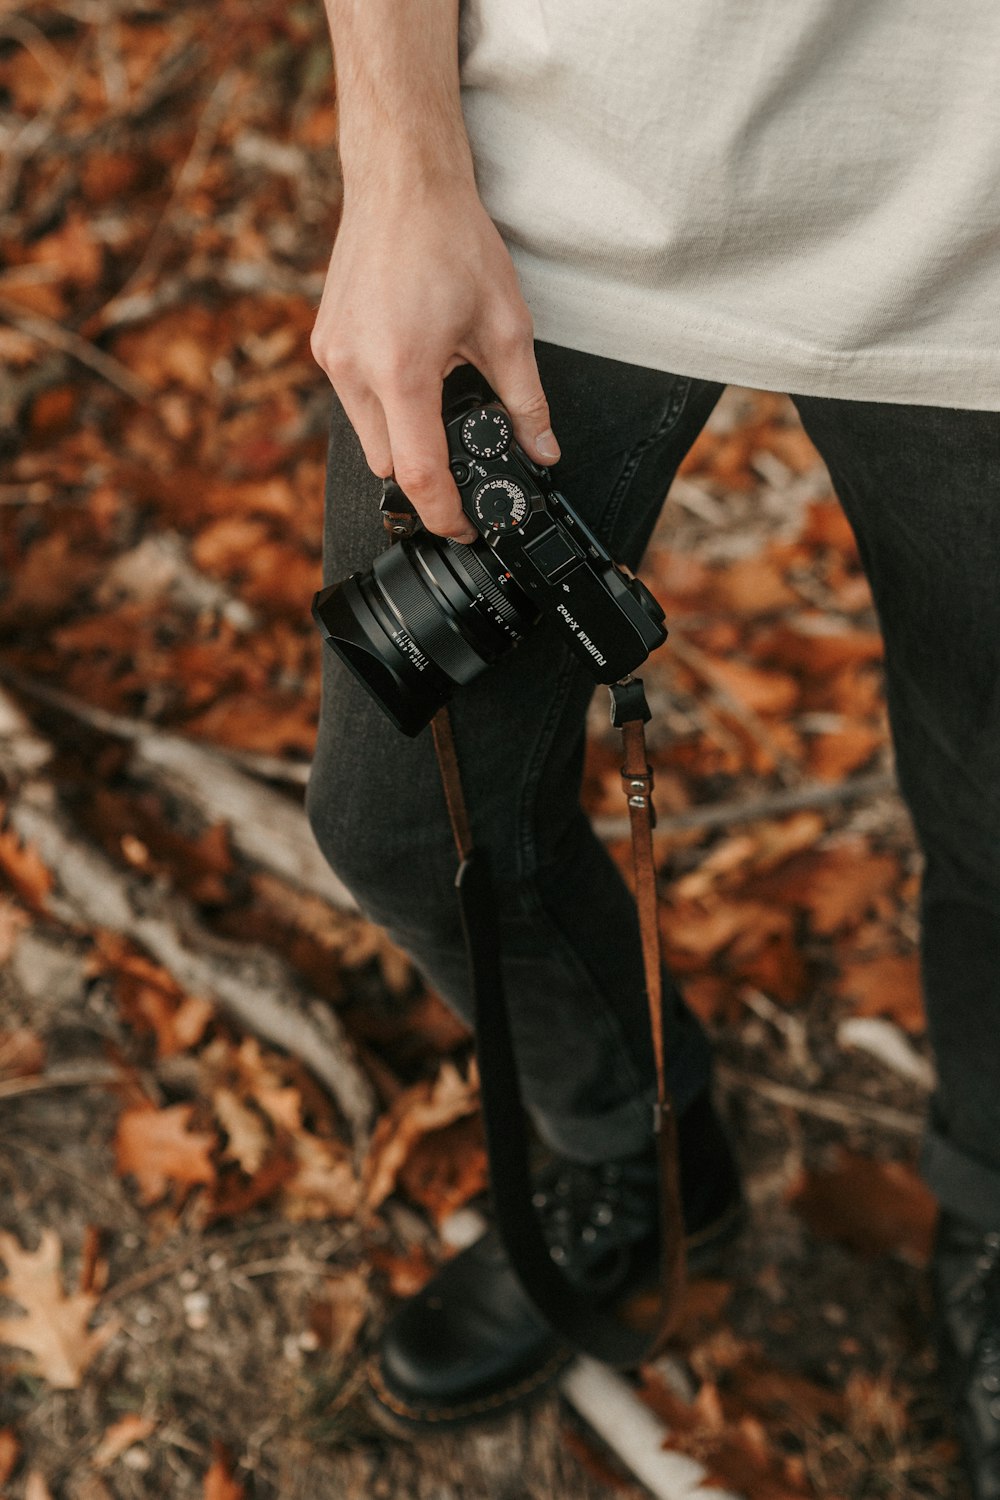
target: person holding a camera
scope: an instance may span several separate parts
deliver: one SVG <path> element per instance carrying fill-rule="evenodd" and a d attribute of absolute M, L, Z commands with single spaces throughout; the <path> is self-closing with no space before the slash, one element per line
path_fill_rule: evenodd
<path fill-rule="evenodd" d="M 382 482 L 394 478 L 444 558 L 476 553 L 497 518 L 468 474 L 484 456 L 445 429 L 441 400 L 470 365 L 505 408 L 522 490 L 550 467 L 572 521 L 552 546 L 637 567 L 672 477 L 728 382 L 790 392 L 854 528 L 885 636 L 887 691 L 899 778 L 926 860 L 921 899 L 923 983 L 938 1075 L 922 1165 L 942 1209 L 932 1268 L 942 1374 L 954 1405 L 977 1500 L 1000 1500 L 1000 412 L 1000 107 L 995 76 L 1000 10 L 983 0 L 944 16 L 934 0 L 886 0 L 876 8 L 825 0 L 713 0 L 691 7 L 641 0 L 611 10 L 597 0 L 327 0 L 339 93 L 343 210 L 312 345 L 337 394 L 329 462 L 325 571 L 328 582 L 366 574 L 383 547 Z M 615 1291 L 626 1295 L 656 1240 L 656 1169 L 649 1128 L 654 1068 L 635 903 L 578 805 L 586 715 L 595 680 L 555 610 L 542 604 L 537 622 L 455 693 L 450 712 L 474 839 L 490 851 L 505 985 L 526 1106 L 553 1159 L 539 1175 L 535 1203 L 553 1258 L 571 1278 L 614 1266 Z M 429 734 L 401 735 L 341 653 L 325 652 L 324 699 L 307 809 L 319 844 L 368 916 L 384 925 L 457 1011 L 472 1016 L 449 816 Z M 524 1293 L 492 1228 L 398 1309 L 383 1335 L 372 1378 L 381 1407 L 402 1425 L 433 1427 L 499 1412 L 525 1399 L 560 1369 L 564 1347 Z M 741 1223 L 740 1177 L 712 1102 L 709 1045 L 668 976 L 664 976 L 663 1043 L 677 1123 L 681 1199 L 690 1265 L 708 1269 Z M 571 559 L 545 553 L 546 582 Z"/>

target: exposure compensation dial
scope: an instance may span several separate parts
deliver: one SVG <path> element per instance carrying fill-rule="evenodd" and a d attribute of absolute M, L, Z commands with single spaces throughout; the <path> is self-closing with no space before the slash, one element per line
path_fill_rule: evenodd
<path fill-rule="evenodd" d="M 489 459 L 499 457 L 507 451 L 513 439 L 513 429 L 510 419 L 504 411 L 495 407 L 484 407 L 471 412 L 462 422 L 460 433 L 462 444 L 468 454 L 475 458 Z"/>

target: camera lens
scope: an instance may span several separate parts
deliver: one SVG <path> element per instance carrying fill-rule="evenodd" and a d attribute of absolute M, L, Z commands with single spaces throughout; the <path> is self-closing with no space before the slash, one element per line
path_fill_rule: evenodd
<path fill-rule="evenodd" d="M 468 546 L 422 531 L 395 544 L 377 558 L 371 569 L 318 592 L 312 611 L 328 643 L 397 727 L 411 737 L 424 727 L 457 687 L 469 681 L 513 647 L 538 617 L 537 608 L 481 538 Z"/>

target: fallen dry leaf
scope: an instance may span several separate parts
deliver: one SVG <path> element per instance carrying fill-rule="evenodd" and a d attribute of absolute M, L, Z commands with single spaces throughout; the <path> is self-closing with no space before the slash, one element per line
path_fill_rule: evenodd
<path fill-rule="evenodd" d="M 197 1045 L 214 1013 L 212 1002 L 200 996 L 177 996 L 176 987 L 168 990 L 154 984 L 139 982 L 119 987 L 118 998 L 123 1017 L 134 1025 L 138 1031 L 152 1031 L 156 1038 L 156 1056 L 161 1059 L 179 1054 Z"/>
<path fill-rule="evenodd" d="M 229 1458 L 223 1446 L 217 1443 L 212 1464 L 204 1476 L 203 1493 L 203 1500 L 244 1500 L 245 1492 L 243 1486 L 237 1483 L 232 1475 Z"/>
<path fill-rule="evenodd" d="M 488 1182 L 488 1167 L 481 1115 L 468 1115 L 423 1135 L 412 1148 L 398 1174 L 398 1182 L 411 1200 L 422 1205 L 439 1226 L 454 1212 L 486 1189 Z"/>
<path fill-rule="evenodd" d="M 351 1217 L 358 1209 L 360 1189 L 348 1149 L 338 1142 L 319 1138 L 304 1130 L 292 1138 L 292 1149 L 297 1168 L 294 1175 L 282 1184 L 282 1209 L 286 1217 L 295 1220 Z"/>
<path fill-rule="evenodd" d="M 198 1058 L 202 1092 L 211 1096 L 220 1088 L 229 1088 L 242 1100 L 251 1099 L 262 1111 L 278 1132 L 294 1135 L 302 1129 L 303 1102 L 301 1089 L 288 1081 L 290 1066 L 288 1060 L 263 1050 L 257 1038 L 247 1036 L 236 1047 L 224 1037 L 214 1038 L 201 1052 Z"/>
<path fill-rule="evenodd" d="M 42 1229 L 38 1250 L 25 1250 L 12 1234 L 0 1230 L 0 1257 L 7 1266 L 7 1275 L 0 1283 L 0 1293 L 23 1309 L 23 1315 L 0 1318 L 0 1341 L 33 1356 L 30 1368 L 55 1389 L 77 1389 L 88 1366 L 117 1330 L 118 1322 L 110 1321 L 95 1330 L 89 1330 L 90 1319 L 99 1301 L 97 1294 L 79 1291 L 67 1297 L 60 1277 L 61 1239 L 53 1229 Z"/>
<path fill-rule="evenodd" d="M 785 673 L 769 670 L 737 661 L 706 657 L 699 662 L 698 670 L 707 680 L 756 713 L 765 714 L 784 714 L 791 710 L 799 697 L 799 687 L 794 678 Z"/>
<path fill-rule="evenodd" d="M 732 561 L 712 572 L 702 605 L 712 609 L 732 610 L 739 614 L 751 616 L 771 613 L 800 603 L 799 595 L 786 583 L 782 573 L 772 560 L 765 557 L 756 556 Z"/>
<path fill-rule="evenodd" d="M 102 932 L 96 935 L 94 951 L 89 962 L 90 972 L 109 974 L 113 979 L 116 999 L 124 1019 L 141 1032 L 153 1032 L 156 1037 L 157 1058 L 165 1058 L 191 1049 L 200 1041 L 213 1014 L 213 1006 L 206 998 L 186 994 L 167 970 L 135 950 L 127 940 L 112 932 Z"/>
<path fill-rule="evenodd" d="M 413 1243 L 404 1254 L 399 1254 L 377 1245 L 371 1247 L 367 1256 L 374 1269 L 386 1277 L 388 1288 L 392 1296 L 400 1298 L 409 1297 L 420 1291 L 435 1272 L 435 1266 L 422 1246 Z"/>
<path fill-rule="evenodd" d="M 760 636 L 753 644 L 753 654 L 760 660 L 810 676 L 831 674 L 850 666 L 881 660 L 883 653 L 882 637 L 875 631 L 848 628 L 839 620 L 827 613 L 802 613 L 795 620 L 784 621 Z"/>
<path fill-rule="evenodd" d="M 257 1172 L 269 1150 L 271 1139 L 267 1129 L 259 1115 L 241 1101 L 230 1088 L 218 1088 L 213 1095 L 213 1110 L 228 1139 L 222 1155 L 237 1162 L 243 1171 L 252 1176 Z"/>
<path fill-rule="evenodd" d="M 787 907 L 797 907 L 807 911 L 813 931 L 829 937 L 842 929 L 857 925 L 876 902 L 893 892 L 901 877 L 899 861 L 894 854 L 875 852 L 862 838 L 846 838 L 838 842 L 797 856 L 755 885 L 755 894 L 773 899 Z"/>
<path fill-rule="evenodd" d="M 641 1399 L 657 1413 L 668 1428 L 667 1447 L 693 1455 L 708 1469 L 707 1483 L 755 1500 L 814 1500 L 815 1492 L 808 1483 L 801 1460 L 784 1454 L 769 1438 L 762 1425 L 749 1414 L 729 1419 L 715 1382 L 705 1380 L 692 1403 L 684 1401 L 651 1369 L 642 1371 Z"/>
<path fill-rule="evenodd" d="M 454 1064 L 445 1061 L 433 1081 L 425 1080 L 405 1090 L 380 1119 L 374 1132 L 365 1167 L 364 1199 L 369 1208 L 376 1209 L 393 1190 L 405 1162 L 419 1140 L 425 1135 L 479 1109 L 478 1080 L 472 1069 L 468 1079 L 463 1079 Z"/>
<path fill-rule="evenodd" d="M 107 1427 L 90 1460 L 96 1468 L 101 1469 L 108 1467 L 130 1447 L 134 1444 L 143 1441 L 155 1428 L 156 1424 L 153 1419 L 144 1417 L 137 1413 L 129 1413 Z"/>
<path fill-rule="evenodd" d="M 885 735 L 881 728 L 861 722 L 846 722 L 843 727 L 832 732 L 816 735 L 810 739 L 807 761 L 808 770 L 820 780 L 836 782 L 865 765 L 885 743 Z"/>
<path fill-rule="evenodd" d="M 20 1445 L 13 1431 L 9 1428 L 0 1429 L 0 1485 L 4 1485 L 12 1474 L 20 1453 Z"/>
<path fill-rule="evenodd" d="M 788 1202 L 819 1237 L 844 1243 L 862 1255 L 897 1254 L 917 1265 L 925 1265 L 930 1255 L 937 1210 L 934 1196 L 912 1168 L 899 1162 L 882 1162 L 841 1149 L 831 1170 L 806 1172 L 789 1191 Z"/>
<path fill-rule="evenodd" d="M 23 842 L 13 829 L 0 830 L 0 871 L 4 874 L 19 897 L 33 910 L 39 913 L 45 912 L 49 895 L 54 885 L 54 878 L 33 846 Z"/>
<path fill-rule="evenodd" d="M 926 1024 L 921 985 L 919 956 L 915 953 L 907 955 L 885 954 L 868 959 L 844 963 L 836 981 L 837 993 L 853 1004 L 855 1014 L 865 1017 L 887 1016 L 912 1035 L 922 1035 Z"/>
<path fill-rule="evenodd" d="M 792 925 L 791 913 L 779 907 L 752 900 L 730 901 L 715 898 L 706 909 L 695 903 L 685 902 L 669 903 L 661 913 L 661 925 L 672 961 L 681 970 L 697 969 L 706 960 L 732 945 L 737 946 L 744 956 L 759 951 L 768 940 L 790 934 Z"/>
<path fill-rule="evenodd" d="M 217 1174 L 210 1155 L 216 1144 L 215 1134 L 191 1131 L 188 1127 L 194 1108 L 191 1104 L 178 1104 L 158 1110 L 149 1104 L 125 1110 L 119 1118 L 115 1139 L 116 1162 L 119 1175 L 132 1175 L 139 1186 L 141 1200 L 146 1206 L 164 1197 L 172 1182 L 185 1189 L 198 1184 L 212 1184 Z"/>
<path fill-rule="evenodd" d="M 0 1032 L 0 1078 L 17 1078 L 37 1075 L 43 1070 L 45 1059 L 45 1044 L 37 1034 L 24 1026 L 10 1032 Z"/>

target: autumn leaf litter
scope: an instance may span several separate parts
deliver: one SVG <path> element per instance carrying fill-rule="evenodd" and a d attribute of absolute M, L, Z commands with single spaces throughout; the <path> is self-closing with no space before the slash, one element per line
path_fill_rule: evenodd
<path fill-rule="evenodd" d="M 371 1150 L 360 1165 L 333 1103 L 301 1064 L 242 1031 L 119 934 L 76 926 L 59 906 L 59 873 L 0 818 L 0 1488 L 17 1500 L 256 1496 L 498 1494 L 583 1499 L 637 1489 L 553 1396 L 493 1434 L 399 1445 L 377 1432 L 363 1406 L 364 1359 L 392 1297 L 412 1293 L 441 1260 L 440 1222 L 485 1186 L 475 1083 L 464 1032 L 376 931 L 254 866 L 222 823 L 207 824 L 172 790 L 135 774 L 119 739 L 21 693 L 20 701 L 55 757 L 39 770 L 82 839 L 99 845 L 134 891 L 179 890 L 216 933 L 278 953 L 343 1017 L 382 1107 Z M 670 620 L 673 643 L 649 664 L 665 941 L 671 964 L 717 1042 L 720 1089 L 747 1174 L 753 1226 L 717 1280 L 692 1286 L 678 1343 L 688 1383 L 682 1392 L 656 1367 L 643 1373 L 641 1395 L 714 1478 L 758 1500 L 962 1494 L 927 1346 L 924 1275 L 933 1208 L 913 1171 L 927 1080 L 914 918 L 918 864 L 908 823 L 891 791 L 876 626 L 851 534 L 785 398 L 730 391 L 672 489 L 645 572 Z M 319 7 L 223 7 L 213 28 L 197 6 L 25 8 L 0 49 L 4 123 L 16 145 L 0 179 L 0 348 L 5 426 L 23 437 L 0 487 L 0 664 L 13 681 L 50 685 L 82 705 L 276 764 L 294 790 L 314 745 L 321 647 L 307 612 L 318 578 L 327 390 L 306 349 L 334 219 L 334 111 Z M 629 878 L 616 750 L 600 695 L 592 716 L 584 797 Z M 879 1023 L 892 1044 L 879 1054 L 842 1045 L 847 1019 Z M 758 803 L 757 816 L 692 827 L 692 810 Z M 820 785 L 834 793 L 782 814 L 780 799 Z M 45 149 L 28 152 L 17 132 L 34 120 Z M 20 787 L 4 763 L 4 814 Z M 885 1065 L 898 1055 L 917 1059 L 908 1075 Z M 835 790 L 866 777 L 864 796 Z"/>

